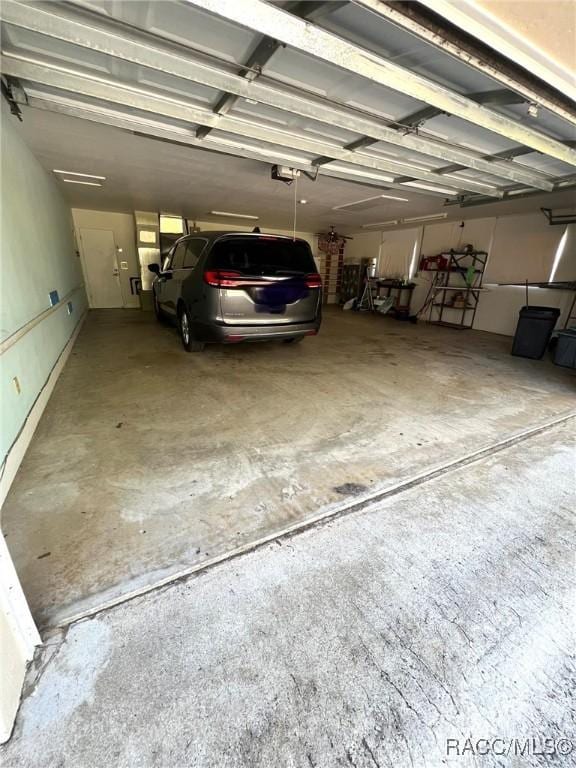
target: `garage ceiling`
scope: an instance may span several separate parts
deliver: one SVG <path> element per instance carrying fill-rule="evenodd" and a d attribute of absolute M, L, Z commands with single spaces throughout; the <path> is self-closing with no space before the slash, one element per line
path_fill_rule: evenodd
<path fill-rule="evenodd" d="M 399 19 L 398 8 L 374 0 L 265 3 L 260 0 L 189 0 L 173 3 L 95 1 L 33 4 L 8 1 L 2 4 L 2 67 L 14 100 L 21 107 L 25 138 L 46 167 L 107 176 L 102 188 L 63 184 L 73 206 L 113 210 L 160 209 L 204 220 L 211 209 L 257 214 L 265 226 L 291 225 L 294 190 L 269 179 L 270 164 L 279 163 L 302 169 L 318 180 L 301 177 L 297 197 L 310 201 L 298 208 L 299 228 L 333 224 L 348 230 L 379 221 L 448 211 L 451 217 L 463 215 L 457 204 L 488 203 L 518 207 L 526 194 L 533 208 L 543 194 L 547 205 L 569 205 L 576 176 L 576 105 L 552 91 L 508 77 L 505 70 L 472 67 L 446 49 L 428 41 L 412 19 Z M 374 202 L 340 208 L 374 196 Z"/>

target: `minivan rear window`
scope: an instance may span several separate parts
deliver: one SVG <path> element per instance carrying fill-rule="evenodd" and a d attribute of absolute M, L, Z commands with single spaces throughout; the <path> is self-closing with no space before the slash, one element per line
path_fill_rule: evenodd
<path fill-rule="evenodd" d="M 248 275 L 296 275 L 313 273 L 317 271 L 309 245 L 305 241 L 280 238 L 255 237 L 231 237 L 220 240 L 215 243 L 209 258 L 209 267 L 213 269 L 229 270 Z"/>

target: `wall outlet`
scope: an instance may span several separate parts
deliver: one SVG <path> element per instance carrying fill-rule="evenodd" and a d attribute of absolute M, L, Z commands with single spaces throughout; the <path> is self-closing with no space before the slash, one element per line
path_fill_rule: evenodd
<path fill-rule="evenodd" d="M 71 315 L 73 311 L 73 305 L 71 301 L 67 302 L 67 311 L 68 315 Z"/>
<path fill-rule="evenodd" d="M 21 386 L 19 380 L 17 376 L 16 376 L 14 377 L 13 378 L 13 383 L 17 393 L 19 396 L 21 393 Z"/>
<path fill-rule="evenodd" d="M 50 306 L 54 306 L 58 304 L 59 302 L 59 295 L 57 290 L 52 290 L 54 291 L 50 291 L 49 296 Z"/>

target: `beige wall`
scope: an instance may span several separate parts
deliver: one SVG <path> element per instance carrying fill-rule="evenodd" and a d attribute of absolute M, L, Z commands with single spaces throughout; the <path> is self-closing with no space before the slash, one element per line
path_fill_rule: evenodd
<path fill-rule="evenodd" d="M 123 261 L 128 262 L 128 269 L 119 271 L 123 302 L 125 307 L 140 307 L 138 296 L 131 293 L 130 286 L 130 277 L 136 277 L 140 275 L 136 247 L 136 239 L 134 215 L 128 214 L 80 209 L 73 209 L 72 214 L 76 231 L 77 240 L 80 244 L 80 229 L 94 229 L 109 230 L 113 232 L 116 247 L 121 248 L 122 252 L 118 254 L 118 262 Z"/>
<path fill-rule="evenodd" d="M 418 243 L 418 262 L 421 255 L 431 256 L 446 250 L 461 248 L 470 243 L 478 250 L 485 250 L 489 255 L 483 283 L 488 290 L 482 293 L 474 324 L 477 329 L 513 336 L 520 307 L 525 304 L 525 292 L 524 288 L 497 286 L 502 282 L 539 282 L 548 281 L 561 238 L 567 229 L 568 234 L 562 256 L 554 280 L 576 280 L 576 225 L 564 226 L 550 226 L 540 211 L 529 214 L 468 220 L 451 222 L 438 222 L 425 225 L 419 229 L 403 229 L 356 233 L 346 247 L 346 261 L 353 262 L 376 256 L 381 252 L 379 273 L 383 276 L 401 277 L 406 274 L 415 242 Z M 529 299 L 531 303 L 558 307 L 562 310 L 561 325 L 566 316 L 572 296 L 569 292 L 535 288 L 530 290 Z M 423 304 L 432 278 L 430 273 L 422 272 L 416 276 L 417 287 L 414 291 L 412 309 L 416 312 Z"/>

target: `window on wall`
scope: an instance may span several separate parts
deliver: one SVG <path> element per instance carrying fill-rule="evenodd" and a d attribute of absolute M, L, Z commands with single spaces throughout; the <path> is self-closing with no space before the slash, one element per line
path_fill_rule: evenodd
<path fill-rule="evenodd" d="M 572 281 L 576 275 L 576 224 L 572 224 L 566 226 L 563 234 L 556 251 L 549 279 L 551 282 L 556 281 Z"/>
<path fill-rule="evenodd" d="M 160 232 L 163 234 L 174 234 L 181 235 L 185 233 L 184 224 L 184 219 L 181 217 L 160 214 Z"/>

